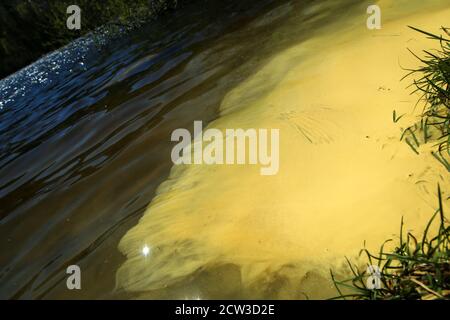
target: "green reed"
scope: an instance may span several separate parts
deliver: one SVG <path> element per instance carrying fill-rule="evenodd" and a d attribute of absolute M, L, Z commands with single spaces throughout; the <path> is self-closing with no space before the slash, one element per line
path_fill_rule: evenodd
<path fill-rule="evenodd" d="M 352 274 L 351 278 L 343 280 L 337 280 L 334 274 L 330 270 L 332 279 L 338 292 L 338 296 L 332 299 L 394 300 L 405 299 L 433 300 L 438 299 L 450 299 L 450 227 L 444 215 L 442 194 L 438 186 L 438 197 L 439 207 L 431 217 L 420 239 L 409 232 L 405 232 L 402 218 L 398 243 L 394 250 L 385 250 L 386 243 L 394 240 L 390 239 L 382 244 L 378 253 L 374 254 L 365 249 L 360 250 L 360 254 L 366 257 L 367 266 L 378 266 L 380 271 L 379 278 L 381 282 L 381 289 L 369 289 L 367 281 L 370 276 L 366 267 L 362 271 L 358 266 L 347 259 L 347 263 Z M 439 223 L 434 233 L 430 231 L 433 223 Z"/>
<path fill-rule="evenodd" d="M 424 107 L 421 116 L 420 123 L 406 129 L 402 136 L 411 148 L 416 152 L 421 143 L 434 143 L 435 147 L 432 153 L 434 157 L 438 160 L 450 171 L 450 61 L 450 33 L 448 28 L 441 27 L 446 36 L 433 34 L 410 26 L 410 28 L 425 35 L 431 40 L 439 42 L 440 48 L 436 50 L 424 50 L 424 58 L 419 56 L 410 51 L 422 64 L 419 68 L 410 70 L 404 78 L 413 76 L 414 80 L 412 86 L 414 89 L 412 93 L 420 93 L 420 97 L 417 103 L 424 102 Z M 416 135 L 417 131 L 421 134 Z"/>

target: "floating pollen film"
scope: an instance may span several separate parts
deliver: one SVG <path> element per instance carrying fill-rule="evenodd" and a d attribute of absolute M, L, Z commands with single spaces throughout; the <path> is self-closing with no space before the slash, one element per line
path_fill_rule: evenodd
<path fill-rule="evenodd" d="M 138 224 L 126 233 L 118 247 L 128 258 L 117 272 L 117 288 L 139 294 L 143 297 L 168 297 L 182 299 L 186 296 L 199 295 L 203 298 L 324 298 L 336 295 L 329 276 L 329 268 L 338 269 L 344 264 L 344 256 L 356 256 L 366 241 L 367 248 L 377 250 L 382 242 L 396 233 L 402 216 L 412 230 L 419 232 L 434 211 L 436 198 L 434 188 L 439 181 L 448 192 L 449 173 L 427 152 L 417 155 L 399 140 L 399 127 L 388 121 L 395 104 L 409 98 L 409 92 L 399 80 L 405 72 L 398 67 L 398 61 L 413 66 L 417 63 L 406 49 L 408 42 L 424 47 L 421 37 L 405 27 L 409 23 L 431 29 L 449 21 L 450 5 L 442 5 L 437 11 L 435 4 L 427 11 L 422 1 L 409 1 L 408 5 L 420 6 L 422 14 L 396 18 L 391 15 L 382 30 L 384 35 L 394 34 L 399 36 L 376 37 L 363 27 L 354 28 L 363 19 L 365 11 L 349 19 L 346 24 L 329 24 L 314 38 L 297 44 L 275 55 L 272 60 L 227 95 L 220 106 L 221 116 L 206 127 L 222 130 L 229 128 L 275 128 L 280 130 L 280 170 L 276 176 L 261 176 L 257 167 L 249 165 L 174 165 L 168 179 L 160 185 L 154 198 Z M 379 1 L 391 5 L 397 12 L 401 5 L 391 1 Z M 143 242 L 152 248 L 148 257 L 142 248 Z M 383 85 L 392 89 L 388 93 L 378 90 Z"/>

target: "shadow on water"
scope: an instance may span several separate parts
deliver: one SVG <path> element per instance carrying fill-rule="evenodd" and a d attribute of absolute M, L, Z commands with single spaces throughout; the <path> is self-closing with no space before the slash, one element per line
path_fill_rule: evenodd
<path fill-rule="evenodd" d="M 114 291 L 115 272 L 124 259 L 117 250 L 117 243 L 128 229 L 137 223 L 159 184 L 167 178 L 170 167 L 170 133 L 177 128 L 191 128 L 194 120 L 212 121 L 217 115 L 217 109 L 224 95 L 267 61 L 272 54 L 313 35 L 316 26 L 325 23 L 332 13 L 333 0 L 317 6 L 314 1 L 265 1 L 199 1 L 146 26 L 131 34 L 111 41 L 86 39 L 49 55 L 33 65 L 0 82 L 0 282 L 0 298 L 132 298 L 130 294 Z M 82 291 L 69 291 L 66 287 L 66 267 L 72 264 L 80 265 L 82 272 Z M 343 20 L 352 1 L 341 1 L 339 9 Z M 298 26 L 289 30 L 288 25 Z"/>

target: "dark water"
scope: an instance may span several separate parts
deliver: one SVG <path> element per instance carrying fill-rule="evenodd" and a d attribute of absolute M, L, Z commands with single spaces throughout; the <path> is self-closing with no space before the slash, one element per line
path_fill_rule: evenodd
<path fill-rule="evenodd" d="M 316 26 L 328 19 L 332 11 L 328 5 L 315 10 L 316 1 L 199 1 L 129 34 L 118 36 L 105 35 L 83 39 L 46 57 L 30 67 L 0 82 L 0 298 L 133 298 L 129 294 L 114 290 L 116 270 L 125 259 L 117 250 L 117 243 L 127 230 L 138 221 L 160 183 L 167 178 L 170 168 L 170 133 L 177 128 L 191 128 L 194 120 L 210 121 L 217 116 L 217 109 L 225 94 L 260 67 L 275 53 L 313 34 Z M 72 264 L 80 265 L 82 272 L 82 291 L 69 291 L 66 287 L 66 267 Z M 351 1 L 342 1 L 340 9 L 342 19 Z M 302 26 L 291 30 L 289 25 Z"/>

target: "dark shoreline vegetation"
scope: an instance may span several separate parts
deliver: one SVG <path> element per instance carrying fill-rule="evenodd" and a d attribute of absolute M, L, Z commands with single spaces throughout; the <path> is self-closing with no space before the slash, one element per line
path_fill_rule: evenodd
<path fill-rule="evenodd" d="M 381 247 L 379 253 L 375 255 L 363 248 L 360 252 L 360 256 L 365 255 L 367 259 L 367 267 L 362 269 L 347 259 L 347 263 L 352 275 L 350 279 L 338 280 L 330 269 L 332 279 L 338 292 L 338 296 L 333 299 L 393 300 L 406 299 L 423 300 L 450 299 L 450 227 L 449 222 L 445 215 L 441 190 L 438 185 L 438 208 L 429 221 L 423 232 L 422 237 L 418 238 L 411 233 L 404 234 L 403 218 L 400 227 L 399 244 L 391 251 L 385 251 L 384 246 L 393 239 L 385 240 Z M 407 128 L 401 137 L 416 153 L 421 144 L 434 143 L 432 153 L 435 158 L 450 171 L 449 157 L 450 153 L 450 39 L 411 27 L 414 30 L 426 35 L 430 39 L 439 41 L 441 49 L 434 51 L 425 51 L 425 58 L 421 58 L 413 53 L 422 63 L 422 67 L 411 71 L 404 77 L 419 74 L 419 80 L 415 79 L 413 83 L 415 89 L 413 93 L 420 92 L 421 96 L 418 102 L 423 101 L 425 105 L 421 117 L 420 124 Z M 380 273 L 378 274 L 381 285 L 381 289 L 371 289 L 367 287 L 367 281 L 370 276 L 366 268 L 370 266 L 378 266 Z M 440 223 L 433 234 L 430 230 L 438 215 Z M 449 36 L 449 29 L 441 28 Z M 394 111 L 394 122 L 399 121 Z"/>
<path fill-rule="evenodd" d="M 80 37 L 100 27 L 113 28 L 133 28 L 172 9 L 179 7 L 184 1 L 180 0 L 105 0 L 100 2 L 87 0 L 37 0 L 33 1 L 13 0 L 0 1 L 0 62 L 0 80 L 48 53 L 59 48 Z M 67 15 L 66 10 L 69 5 L 78 5 L 81 9 L 81 30 L 69 30 L 66 26 Z"/>

